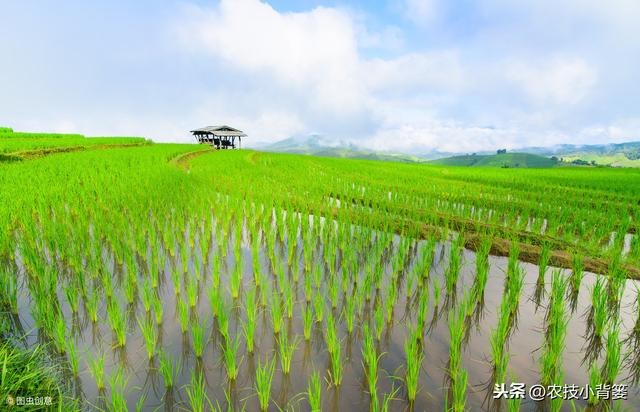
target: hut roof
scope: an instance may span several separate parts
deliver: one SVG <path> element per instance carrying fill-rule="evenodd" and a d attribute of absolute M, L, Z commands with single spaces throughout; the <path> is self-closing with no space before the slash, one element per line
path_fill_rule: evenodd
<path fill-rule="evenodd" d="M 247 135 L 242 131 L 229 126 L 223 125 L 221 126 L 210 126 L 204 127 L 197 129 L 192 130 L 191 133 L 198 134 L 212 134 L 218 136 L 234 136 L 243 137 Z"/>

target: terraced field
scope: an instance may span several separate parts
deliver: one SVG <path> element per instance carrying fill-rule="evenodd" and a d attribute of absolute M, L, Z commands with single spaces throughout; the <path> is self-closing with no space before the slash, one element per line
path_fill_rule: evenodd
<path fill-rule="evenodd" d="M 212 151 L 202 146 L 146 143 L 138 140 L 104 141 L 90 151 L 82 138 L 62 137 L 50 146 L 14 146 L 6 153 L 40 149 L 42 155 L 0 162 L 0 252 L 1 358 L 6 359 L 0 395 L 47 397 L 62 410 L 237 410 L 505 410 L 639 409 L 640 308 L 638 304 L 640 171 L 611 169 L 477 169 L 311 157 L 246 151 Z M 628 400 L 602 400 L 594 391 L 570 402 L 554 396 L 542 401 L 493 399 L 494 384 L 513 382 L 550 387 L 566 385 L 628 385 Z M 84 147 L 79 151 L 46 151 L 52 147 Z M 25 366 L 35 373 L 21 380 Z M 0 147 L 10 147 L 7 137 L 0 139 Z"/>

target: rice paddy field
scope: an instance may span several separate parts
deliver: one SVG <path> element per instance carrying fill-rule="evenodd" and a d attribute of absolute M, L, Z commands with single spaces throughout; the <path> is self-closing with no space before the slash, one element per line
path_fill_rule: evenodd
<path fill-rule="evenodd" d="M 509 411 L 638 410 L 640 406 L 640 305 L 638 301 L 640 270 L 640 171 L 628 169 L 476 169 L 265 153 L 248 150 L 211 151 L 204 146 L 144 143 L 133 139 L 87 150 L 51 152 L 0 163 L 0 359 L 2 366 L 0 400 L 50 396 L 51 404 L 22 407 L 29 410 L 65 410 L 430 411 L 505 410 Z M 493 398 L 496 385 L 516 383 L 549 387 L 627 385 L 627 399 L 601 399 L 594 390 L 568 401 L 551 395 L 542 400 Z M 20 145 L 0 136 L 0 147 L 12 146 L 10 152 L 47 149 L 48 141 Z M 55 147 L 80 146 L 76 137 L 60 137 Z"/>

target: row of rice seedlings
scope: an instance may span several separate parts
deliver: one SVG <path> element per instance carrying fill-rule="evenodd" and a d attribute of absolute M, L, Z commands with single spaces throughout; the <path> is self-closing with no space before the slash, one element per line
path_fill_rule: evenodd
<path fill-rule="evenodd" d="M 363 365 L 368 385 L 368 389 L 370 400 L 371 410 L 377 411 L 379 407 L 379 403 L 377 391 L 378 371 L 378 364 L 383 354 L 378 355 L 376 349 L 370 329 L 368 324 L 366 322 L 363 327 L 362 355 L 363 361 Z"/>
<path fill-rule="evenodd" d="M 264 365 L 259 359 L 255 377 L 255 388 L 259 401 L 261 411 L 265 412 L 269 407 L 271 388 L 274 375 L 275 365 L 275 361 L 266 359 Z"/>
<path fill-rule="evenodd" d="M 451 379 L 452 402 L 451 409 L 456 412 L 465 410 L 466 406 L 467 372 L 462 366 L 461 359 L 462 342 L 465 334 L 465 330 L 466 300 L 464 300 L 457 309 L 450 313 L 449 321 L 450 343 L 449 375 Z"/>
<path fill-rule="evenodd" d="M 547 326 L 545 336 L 545 341 L 542 348 L 542 355 L 540 359 L 541 375 L 541 381 L 543 385 L 562 384 L 563 376 L 563 354 L 566 336 L 568 320 L 565 304 L 565 299 L 567 287 L 567 280 L 563 278 L 559 270 L 555 270 L 553 274 L 549 307 L 549 311 L 547 317 Z"/>
<path fill-rule="evenodd" d="M 490 342 L 492 354 L 492 362 L 494 367 L 493 380 L 495 382 L 504 382 L 506 377 L 506 372 L 509 360 L 509 354 L 506 349 L 506 345 L 510 330 L 510 318 L 511 314 L 509 306 L 505 296 L 499 308 L 497 323 L 496 327 L 492 332 L 490 338 Z"/>
<path fill-rule="evenodd" d="M 406 365 L 405 382 L 409 401 L 411 404 L 415 400 L 418 389 L 420 371 L 424 356 L 422 349 L 419 343 L 419 338 L 417 331 L 413 330 L 405 339 L 404 348 L 405 349 Z"/>

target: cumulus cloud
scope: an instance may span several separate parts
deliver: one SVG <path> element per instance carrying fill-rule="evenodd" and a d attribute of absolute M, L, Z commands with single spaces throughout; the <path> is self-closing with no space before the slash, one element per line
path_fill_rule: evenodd
<path fill-rule="evenodd" d="M 10 4 L 5 25 L 11 36 L 0 37 L 0 54 L 13 64 L 0 65 L 0 81 L 5 80 L 0 107 L 0 123 L 24 130 L 52 130 L 99 134 L 137 134 L 164 141 L 193 141 L 186 131 L 209 123 L 229 123 L 248 132 L 250 141 L 269 141 L 317 133 L 331 139 L 382 149 L 468 151 L 561 143 L 590 143 L 639 139 L 637 109 L 640 105 L 640 83 L 636 81 L 640 58 L 640 2 L 633 0 L 525 0 L 521 1 L 493 0 L 460 4 L 438 0 L 344 3 L 306 9 L 298 4 L 293 11 L 275 7 L 265 0 L 220 0 L 212 3 L 177 0 L 139 4 L 118 0 L 88 8 L 79 0 L 70 0 L 51 14 L 50 5 L 36 8 L 23 1 Z"/>
<path fill-rule="evenodd" d="M 555 58 L 550 61 L 532 62 L 515 61 L 510 63 L 507 68 L 507 75 L 510 80 L 517 84 L 530 99 L 539 104 L 577 104 L 587 97 L 597 80 L 597 74 L 595 69 L 581 59 L 563 58 Z"/>

